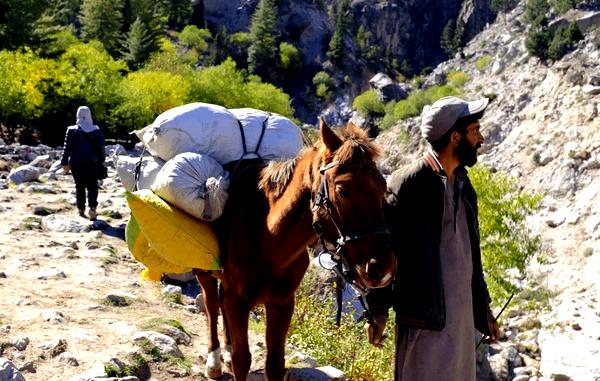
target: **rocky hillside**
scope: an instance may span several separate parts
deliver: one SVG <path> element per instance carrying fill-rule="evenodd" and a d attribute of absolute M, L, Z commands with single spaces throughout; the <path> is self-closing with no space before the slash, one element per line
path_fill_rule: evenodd
<path fill-rule="evenodd" d="M 519 324 L 512 318 L 505 322 L 508 329 L 504 344 L 527 337 L 539 345 L 540 365 L 539 380 L 596 380 L 600 378 L 600 223 L 600 33 L 591 26 L 573 51 L 558 62 L 543 62 L 527 53 L 524 43 L 527 27 L 524 15 L 526 6 L 522 1 L 517 8 L 507 14 L 500 14 L 495 22 L 484 30 L 465 47 L 463 56 L 440 64 L 425 80 L 426 84 L 441 83 L 451 69 L 466 72 L 471 80 L 466 84 L 464 98 L 471 99 L 486 96 L 493 99 L 482 121 L 483 131 L 486 140 L 480 162 L 497 170 L 505 171 L 515 177 L 524 190 L 544 195 L 541 207 L 529 222 L 531 230 L 541 235 L 544 263 L 531 262 L 526 281 L 533 281 L 550 292 L 550 310 L 528 316 L 538 322 L 539 328 Z M 377 140 L 385 146 L 388 156 L 383 165 L 384 171 L 389 172 L 418 156 L 425 146 L 418 133 L 419 117 L 410 119 L 383 133 Z M 479 70 L 474 63 L 487 55 L 491 62 Z M 519 380 L 528 380 L 509 367 L 509 375 Z M 574 18 L 586 18 L 594 11 L 583 14 L 572 14 Z M 400 138 L 409 135 L 408 143 Z M 590 7 L 598 10 L 597 2 Z M 536 379 L 532 372 L 529 379 Z"/>

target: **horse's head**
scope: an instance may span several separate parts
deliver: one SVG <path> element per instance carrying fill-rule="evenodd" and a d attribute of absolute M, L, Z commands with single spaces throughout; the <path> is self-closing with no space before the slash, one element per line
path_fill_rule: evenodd
<path fill-rule="evenodd" d="M 313 193 L 313 222 L 317 231 L 328 242 L 337 243 L 338 253 L 338 260 L 344 263 L 349 275 L 356 284 L 363 288 L 374 288 L 386 286 L 394 278 L 396 263 L 390 245 L 390 233 L 386 226 L 383 211 L 383 198 L 386 187 L 385 180 L 377 168 L 375 161 L 380 154 L 378 147 L 369 140 L 366 132 L 350 123 L 347 127 L 347 136 L 342 138 L 332 131 L 321 118 L 320 126 L 322 145 L 320 149 L 320 159 L 313 170 L 314 176 L 312 187 Z"/>

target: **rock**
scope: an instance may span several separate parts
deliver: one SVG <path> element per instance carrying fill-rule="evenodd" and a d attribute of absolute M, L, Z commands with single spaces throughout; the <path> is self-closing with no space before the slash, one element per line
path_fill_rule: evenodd
<path fill-rule="evenodd" d="M 576 322 L 571 324 L 571 328 L 576 331 L 578 331 L 582 330 L 582 328 L 579 323 Z"/>
<path fill-rule="evenodd" d="M 10 360 L 0 357 L 0 381 L 26 381 L 24 377 Z"/>
<path fill-rule="evenodd" d="M 126 297 L 121 295 L 111 294 L 107 294 L 104 298 L 107 304 L 111 305 L 112 306 L 128 306 L 130 303 Z"/>
<path fill-rule="evenodd" d="M 186 333 L 182 331 L 181 330 L 171 326 L 164 326 L 161 330 L 161 332 L 170 337 L 174 339 L 178 345 L 179 344 L 190 345 L 191 343 L 191 337 Z"/>
<path fill-rule="evenodd" d="M 583 86 L 582 85 L 581 89 L 583 92 L 589 95 L 595 95 L 600 94 L 600 86 L 596 86 L 588 84 Z"/>
<path fill-rule="evenodd" d="M 59 362 L 66 363 L 74 367 L 79 366 L 78 360 L 74 357 L 74 355 L 67 351 L 65 351 L 59 355 L 58 360 Z"/>
<path fill-rule="evenodd" d="M 518 375 L 511 380 L 513 381 L 528 381 L 530 380 L 530 376 L 528 375 Z"/>
<path fill-rule="evenodd" d="M 52 163 L 49 155 L 42 155 L 38 156 L 32 161 L 28 164 L 35 167 L 48 169 L 51 167 Z"/>
<path fill-rule="evenodd" d="M 42 169 L 29 165 L 24 165 L 11 170 L 8 176 L 9 180 L 18 185 L 27 182 L 36 181 L 42 173 Z"/>
<path fill-rule="evenodd" d="M 43 310 L 40 314 L 45 321 L 48 321 L 52 323 L 64 323 L 68 318 L 65 314 L 59 311 L 53 310 L 48 310 Z"/>
<path fill-rule="evenodd" d="M 39 348 L 47 352 L 51 357 L 55 357 L 62 353 L 66 351 L 67 347 L 67 342 L 61 339 L 55 339 L 51 341 L 50 341 L 38 346 L 38 348 Z"/>
<path fill-rule="evenodd" d="M 556 373 L 550 375 L 550 381 L 573 381 L 571 380 L 573 379 L 566 375 L 558 373 Z"/>
<path fill-rule="evenodd" d="M 0 333 L 5 334 L 9 334 L 11 327 L 10 325 L 2 325 L 4 326 L 0 326 Z"/>
<path fill-rule="evenodd" d="M 398 84 L 393 81 L 390 77 L 383 73 L 379 73 L 372 77 L 369 81 L 371 88 L 377 92 L 379 100 L 385 103 L 393 100 L 397 101 L 398 100 L 405 99 L 408 95 L 406 91 Z"/>
<path fill-rule="evenodd" d="M 345 374 L 341 371 L 333 367 L 329 366 L 323 366 L 325 367 L 313 368 L 294 368 L 288 369 L 284 378 L 284 381 L 341 381 L 345 380 Z"/>
<path fill-rule="evenodd" d="M 206 311 L 206 310 L 202 294 L 201 293 L 197 295 L 195 299 L 195 305 L 198 312 L 205 313 Z"/>
<path fill-rule="evenodd" d="M 142 331 L 135 334 L 133 338 L 134 342 L 143 344 L 145 341 L 149 342 L 152 346 L 156 347 L 162 354 L 170 355 L 179 358 L 183 358 L 183 355 L 176 343 L 175 340 L 168 336 L 157 332 L 146 331 Z M 149 349 L 147 348 L 141 348 L 144 349 Z"/>
<path fill-rule="evenodd" d="M 294 366 L 302 368 L 314 368 L 318 365 L 316 360 L 309 356 L 300 352 L 296 351 L 286 358 L 286 363 L 292 364 Z"/>
<path fill-rule="evenodd" d="M 41 225 L 43 229 L 50 231 L 59 232 L 65 232 L 78 233 L 87 232 L 91 230 L 89 224 L 83 224 L 80 220 L 76 220 L 72 218 L 62 215 L 48 215 L 50 216 L 43 217 Z"/>
<path fill-rule="evenodd" d="M 11 344 L 14 347 L 18 350 L 20 351 L 24 351 L 27 347 L 29 343 L 30 342 L 28 337 L 21 337 L 23 338 L 18 338 L 13 340 Z"/>
<path fill-rule="evenodd" d="M 163 296 L 164 295 L 177 295 L 181 296 L 182 294 L 182 288 L 178 286 L 172 285 L 166 285 L 161 292 Z"/>
<path fill-rule="evenodd" d="M 58 210 L 53 209 L 41 206 L 35 206 L 33 210 L 33 214 L 39 216 L 46 216 L 58 212 Z"/>
<path fill-rule="evenodd" d="M 508 378 L 509 372 L 509 363 L 506 357 L 503 356 L 502 353 L 497 353 L 489 357 L 489 362 L 492 370 L 496 378 L 503 380 Z"/>
<path fill-rule="evenodd" d="M 88 381 L 92 380 L 99 379 L 103 381 L 107 381 L 104 367 L 104 363 L 96 363 L 92 368 L 81 374 L 73 377 L 68 380 L 71 381 Z"/>
<path fill-rule="evenodd" d="M 55 279 L 53 280 L 63 279 L 67 277 L 65 273 L 61 270 L 57 269 L 49 269 L 51 270 L 44 271 L 37 274 L 36 273 L 36 278 L 42 280 Z"/>
<path fill-rule="evenodd" d="M 37 369 L 36 371 L 35 364 L 31 361 L 26 361 L 19 369 L 19 371 L 24 372 L 32 373 L 36 373 Z"/>

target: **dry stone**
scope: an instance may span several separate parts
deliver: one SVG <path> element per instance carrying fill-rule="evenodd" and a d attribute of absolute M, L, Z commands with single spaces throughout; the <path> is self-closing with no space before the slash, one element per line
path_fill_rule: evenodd
<path fill-rule="evenodd" d="M 10 360 L 0 357 L 0 381 L 27 381 L 24 377 Z"/>

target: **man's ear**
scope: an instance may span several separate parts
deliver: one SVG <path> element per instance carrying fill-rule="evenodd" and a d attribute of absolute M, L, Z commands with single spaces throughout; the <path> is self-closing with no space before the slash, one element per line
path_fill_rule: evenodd
<path fill-rule="evenodd" d="M 458 145 L 462 137 L 461 134 L 456 131 L 451 132 L 450 143 L 454 145 Z"/>

